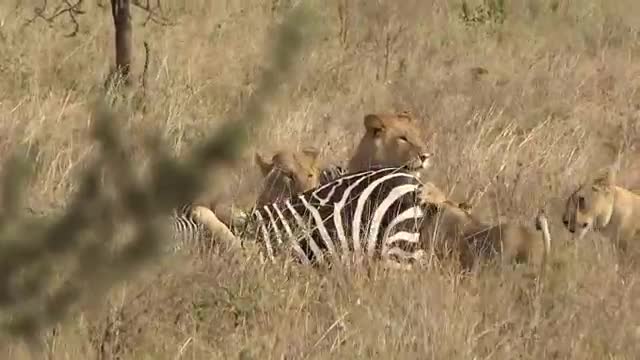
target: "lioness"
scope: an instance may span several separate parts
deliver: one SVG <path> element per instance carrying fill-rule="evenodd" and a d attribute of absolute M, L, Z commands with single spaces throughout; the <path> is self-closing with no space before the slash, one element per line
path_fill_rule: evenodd
<path fill-rule="evenodd" d="M 262 189 L 254 203 L 257 207 L 287 198 L 296 193 L 303 192 L 319 185 L 321 172 L 320 163 L 318 157 L 319 152 L 314 148 L 308 147 L 299 152 L 284 150 L 277 151 L 269 160 L 256 151 L 254 158 L 264 179 Z M 231 200 L 216 199 L 204 204 L 196 203 L 196 205 L 204 205 L 212 210 L 222 223 L 228 226 L 239 221 L 246 216 L 245 212 L 231 205 Z"/>
<path fill-rule="evenodd" d="M 578 233 L 580 239 L 591 229 L 600 232 L 611 240 L 623 251 L 627 249 L 633 239 L 638 239 L 640 234 L 640 196 L 624 188 L 615 185 L 616 175 L 614 169 L 607 169 L 604 173 L 579 186 L 567 199 L 563 216 L 563 225 L 572 233 Z"/>
<path fill-rule="evenodd" d="M 421 197 L 426 204 L 427 211 L 431 213 L 423 224 L 422 235 L 428 246 L 434 246 L 435 253 L 440 255 L 452 250 L 458 252 L 461 265 L 466 269 L 470 269 L 478 259 L 495 258 L 499 253 L 504 262 L 527 262 L 536 266 L 541 265 L 550 250 L 550 236 L 546 217 L 542 211 L 536 216 L 536 227 L 542 234 L 527 226 L 515 223 L 486 224 L 469 213 L 470 207 L 467 203 L 458 204 L 447 199 L 443 192 L 435 185 L 428 182 L 424 187 Z M 445 241 L 439 245 L 434 239 L 435 234 L 440 234 L 439 238 Z"/>
<path fill-rule="evenodd" d="M 381 113 L 375 114 L 369 114 L 364 117 L 365 132 L 347 166 L 349 172 L 366 170 L 374 166 L 395 166 L 408 165 L 411 169 L 418 170 L 425 169 L 431 166 L 432 153 L 427 152 L 423 132 L 409 112 L 404 111 L 396 114 Z"/>
<path fill-rule="evenodd" d="M 254 158 L 264 178 L 263 188 L 256 201 L 256 206 L 260 206 L 288 198 L 295 194 L 311 189 L 320 185 L 321 170 L 318 158 L 319 153 L 315 148 L 307 147 L 299 152 L 283 150 L 276 152 L 269 160 L 256 151 Z M 210 230 L 214 237 L 233 246 L 239 246 L 239 239 L 231 232 L 230 228 L 235 223 L 242 222 L 247 215 L 242 210 L 236 209 L 228 204 L 214 201 L 207 207 L 196 203 L 191 210 L 191 217 L 196 221 L 204 225 Z"/>
<path fill-rule="evenodd" d="M 320 183 L 321 170 L 318 157 L 319 153 L 315 148 L 308 147 L 299 152 L 285 151 L 280 151 L 273 155 L 269 161 L 257 152 L 255 158 L 257 164 L 264 178 L 264 182 L 262 191 L 258 197 L 256 203 L 257 206 L 268 204 L 308 190 L 318 186 Z"/>

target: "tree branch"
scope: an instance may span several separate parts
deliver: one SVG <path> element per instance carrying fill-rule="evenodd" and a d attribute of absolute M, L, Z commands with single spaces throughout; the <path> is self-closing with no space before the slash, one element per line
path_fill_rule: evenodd
<path fill-rule="evenodd" d="M 157 24 L 163 26 L 172 26 L 176 23 L 162 15 L 163 12 L 161 0 L 155 0 L 155 5 L 156 6 L 152 5 L 152 0 L 135 0 L 131 2 L 133 6 L 142 10 L 146 12 L 147 16 L 143 23 L 143 27 L 147 25 L 149 21 Z"/>
<path fill-rule="evenodd" d="M 86 11 L 81 9 L 82 5 L 84 4 L 84 0 L 61 0 L 55 7 L 52 12 L 48 12 L 49 0 L 42 0 L 42 5 L 34 8 L 34 16 L 26 21 L 25 26 L 30 25 L 39 19 L 45 21 L 49 26 L 53 26 L 54 21 L 62 16 L 66 16 L 72 22 L 73 28 L 69 33 L 65 34 L 65 37 L 73 37 L 79 32 L 80 26 L 77 17 L 86 13 Z M 143 23 L 145 27 L 147 23 L 152 22 L 162 26 L 172 26 L 176 24 L 161 13 L 164 13 L 161 0 L 135 0 L 130 3 L 135 7 L 144 11 L 147 15 Z M 100 9 L 106 6 L 99 1 L 97 5 Z"/>
<path fill-rule="evenodd" d="M 34 17 L 28 20 L 25 25 L 29 25 L 38 19 L 42 19 L 51 26 L 55 19 L 66 14 L 73 24 L 73 30 L 64 36 L 67 37 L 73 37 L 79 32 L 79 25 L 76 16 L 84 14 L 86 12 L 80 8 L 84 1 L 85 0 L 77 0 L 73 2 L 70 0 L 62 0 L 62 4 L 57 5 L 52 14 L 47 14 L 48 0 L 43 0 L 42 6 L 34 8 Z"/>

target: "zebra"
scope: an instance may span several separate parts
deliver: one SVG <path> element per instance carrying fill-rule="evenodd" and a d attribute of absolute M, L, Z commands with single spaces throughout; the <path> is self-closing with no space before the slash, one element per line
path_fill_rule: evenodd
<path fill-rule="evenodd" d="M 289 199 L 254 208 L 241 235 L 245 239 L 255 239 L 263 256 L 273 263 L 280 253 L 290 251 L 297 260 L 304 264 L 319 264 L 354 259 L 358 262 L 367 259 L 381 259 L 398 264 L 407 261 L 411 262 L 423 259 L 425 255 L 420 243 L 421 223 L 425 215 L 420 195 L 423 184 L 416 173 L 404 167 L 380 167 L 343 175 L 318 187 L 299 194 Z"/>
<path fill-rule="evenodd" d="M 346 170 L 342 167 L 338 165 L 334 165 L 332 164 L 322 169 L 320 175 L 320 180 L 319 178 L 320 186 L 327 183 L 342 176 L 346 175 Z"/>
<path fill-rule="evenodd" d="M 278 192 L 272 190 L 268 192 L 263 191 L 258 197 L 256 202 L 258 206 L 267 205 L 272 202 L 283 200 L 296 194 L 290 193 L 286 193 L 293 191 L 289 186 L 285 187 L 281 184 L 276 185 L 277 186 L 283 189 Z M 325 184 L 346 174 L 346 171 L 342 166 L 332 164 L 325 167 L 320 170 L 318 182 L 315 187 Z M 243 227 L 249 217 L 250 213 L 239 209 L 237 215 L 233 220 L 237 227 Z M 278 174 L 278 170 L 275 166 L 265 177 L 265 183 L 278 184 L 272 179 L 278 179 L 275 181 L 281 181 L 283 178 L 282 174 Z M 264 205 L 260 198 L 274 198 L 274 194 L 278 194 L 279 197 L 265 204 Z M 273 185 L 264 185 L 267 186 L 275 186 Z M 284 180 L 288 182 L 292 180 Z"/>
<path fill-rule="evenodd" d="M 213 240 L 213 234 L 210 228 L 206 226 L 203 222 L 199 221 L 192 216 L 193 204 L 185 204 L 173 209 L 169 217 L 169 223 L 171 227 L 170 232 L 170 251 L 175 252 L 182 250 L 186 244 L 193 244 L 198 245 Z"/>

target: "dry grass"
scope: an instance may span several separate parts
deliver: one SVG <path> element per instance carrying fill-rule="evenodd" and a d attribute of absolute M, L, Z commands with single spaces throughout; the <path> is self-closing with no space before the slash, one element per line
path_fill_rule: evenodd
<path fill-rule="evenodd" d="M 253 150 L 274 150 L 290 144 L 319 146 L 328 161 L 345 161 L 362 131 L 361 119 L 366 112 L 409 109 L 429 127 L 437 163 L 430 178 L 459 199 L 471 197 L 487 221 L 504 217 L 530 222 L 537 208 L 545 205 L 550 215 L 555 250 L 542 292 L 537 292 L 530 277 L 518 271 L 488 272 L 466 279 L 449 270 L 410 274 L 321 272 L 295 267 L 261 267 L 253 257 L 234 255 L 171 258 L 112 292 L 105 303 L 80 308 L 46 342 L 51 358 L 215 359 L 220 358 L 367 358 L 502 359 L 529 358 L 634 359 L 640 351 L 640 293 L 637 274 L 622 266 L 607 242 L 596 235 L 582 244 L 573 243 L 559 222 L 562 200 L 574 184 L 623 153 L 623 170 L 640 153 L 640 60 L 640 4 L 635 0 L 523 1 L 506 7 L 504 24 L 462 22 L 459 1 L 388 1 L 379 6 L 369 1 L 309 0 L 318 17 L 306 30 L 309 43 L 298 75 L 269 106 L 267 123 L 253 130 L 243 164 L 219 177 L 211 193 L 239 197 L 250 192 L 259 177 L 250 162 Z M 25 144 L 35 157 L 37 178 L 30 186 L 31 206 L 46 209 L 63 204 L 75 188 L 74 175 L 84 166 L 94 147 L 89 137 L 90 103 L 112 61 L 110 12 L 88 2 L 77 37 L 64 38 L 64 21 L 51 28 L 41 22 L 22 27 L 38 2 L 0 3 L 0 147 L 3 153 Z M 148 129 L 161 131 L 178 156 L 239 111 L 255 88 L 270 32 L 286 12 L 289 1 L 218 0 L 164 1 L 166 16 L 178 22 L 175 27 L 141 26 L 142 14 L 135 13 L 136 70 L 142 69 L 142 41 L 151 43 L 151 58 L 145 107 L 134 93 L 122 107 L 130 115 L 123 126 L 135 141 Z M 3 341 L 3 358 L 26 358 L 26 346 Z M 131 155 L 146 165 L 142 147 L 133 146 Z M 640 188 L 640 180 L 630 172 L 623 180 Z"/>

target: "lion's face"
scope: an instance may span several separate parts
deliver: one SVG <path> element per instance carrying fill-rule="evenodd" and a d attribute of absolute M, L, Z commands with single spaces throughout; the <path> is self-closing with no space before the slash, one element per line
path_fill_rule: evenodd
<path fill-rule="evenodd" d="M 318 151 L 312 148 L 308 148 L 298 152 L 281 151 L 272 156 L 270 161 L 265 159 L 259 154 L 256 153 L 256 161 L 264 177 L 264 183 L 262 192 L 258 198 L 257 204 L 262 205 L 272 203 L 284 198 L 288 198 L 295 194 L 309 190 L 318 186 L 320 182 L 320 176 L 321 170 L 318 163 Z"/>
<path fill-rule="evenodd" d="M 409 113 L 403 112 L 398 114 L 368 114 L 364 118 L 365 133 L 349 165 L 351 171 L 365 170 L 373 166 L 395 166 L 408 165 L 410 169 L 415 170 L 425 169 L 431 167 L 432 154 L 428 152 L 422 131 L 416 122 Z"/>
<path fill-rule="evenodd" d="M 577 233 L 581 239 L 590 229 L 597 229 L 606 226 L 609 222 L 613 211 L 614 195 L 612 178 L 610 173 L 606 177 L 597 179 L 587 184 L 582 185 L 567 199 L 563 216 L 563 225 L 572 233 Z"/>

